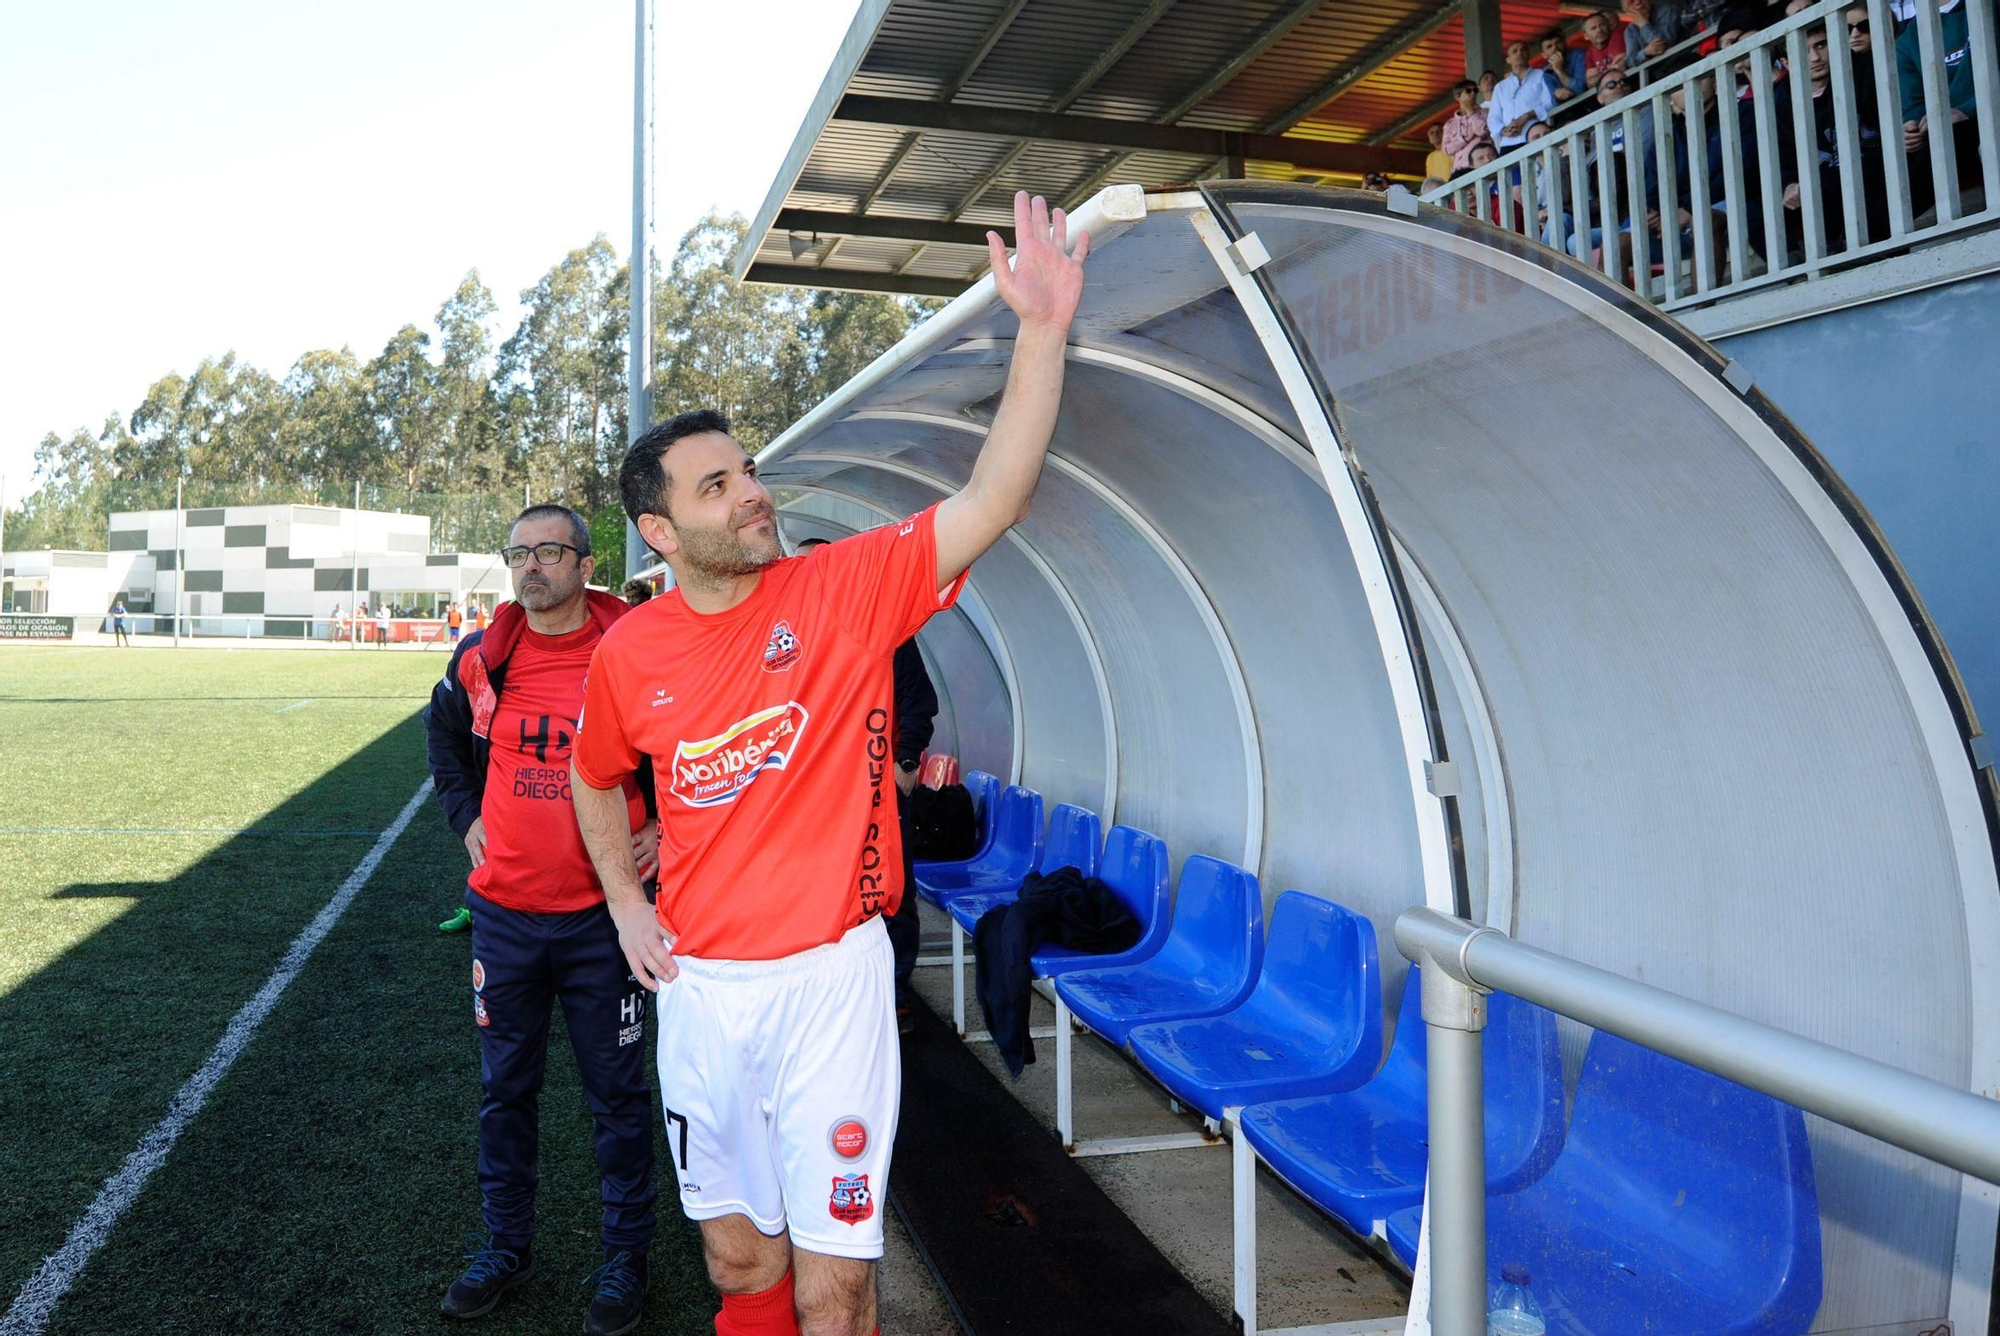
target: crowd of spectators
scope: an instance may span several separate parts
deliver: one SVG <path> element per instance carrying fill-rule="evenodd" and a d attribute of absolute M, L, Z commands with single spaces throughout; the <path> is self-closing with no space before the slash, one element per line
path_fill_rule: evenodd
<path fill-rule="evenodd" d="M 1759 3 L 1678 3 L 1674 0 L 1623 0 L 1620 14 L 1601 10 L 1584 18 L 1577 43 L 1561 30 L 1506 44 L 1506 75 L 1462 80 L 1452 88 L 1453 111 L 1429 130 L 1426 192 L 1545 135 L 1567 104 L 1606 108 L 1638 90 L 1637 70 L 1653 61 L 1674 68 L 1746 41 L 1781 15 Z M 1885 136 L 1880 121 L 1869 11 L 1859 2 L 1843 12 L 1856 109 L 1857 163 L 1844 162 L 1830 77 L 1834 61 L 1824 24 L 1806 29 L 1804 71 L 1773 59 L 1769 94 L 1776 103 L 1774 147 L 1784 215 L 1779 231 L 1787 252 L 1804 247 L 1804 172 L 1819 192 L 1826 254 L 1849 246 L 1841 201 L 1844 172 L 1855 171 L 1869 240 L 1886 237 L 1890 214 L 1883 155 L 1899 148 L 1907 157 L 1913 218 L 1935 204 L 1930 122 L 1925 118 L 1921 53 L 1913 0 L 1890 0 L 1896 23 L 1894 66 L 1905 118 Z M 1671 93 L 1675 218 L 1683 255 L 1689 255 L 1696 226 L 1712 229 L 1719 255 L 1726 232 L 1722 124 L 1715 77 L 1707 75 Z M 1530 165 L 1538 216 L 1533 224 L 1545 242 L 1587 260 L 1605 243 L 1599 135 L 1559 140 L 1556 172 L 1550 175 L 1538 159 Z M 1617 243 L 1629 257 L 1635 218 L 1648 230 L 1651 255 L 1661 255 L 1661 164 L 1651 100 L 1635 108 L 1636 141 L 1628 144 L 1625 117 L 1605 125 Z M 1943 0 L 1939 7 L 1947 77 L 1951 146 L 1962 186 L 1980 184 L 1980 159 L 1967 4 L 1996 5 L 1996 0 Z M 1748 57 L 1733 64 L 1735 123 L 1746 185 L 1741 202 L 1748 245 L 1765 261 L 1771 232 L 1764 214 L 1757 94 Z M 1491 183 L 1481 204 L 1487 216 L 1526 231 L 1521 168 Z M 1809 81 L 1812 143 L 1801 145 L 1790 102 L 1794 77 Z M 1700 153 L 1709 185 L 1707 219 L 1693 217 L 1693 153 Z M 1690 87 L 1700 101 L 1701 144 L 1691 145 L 1687 101 Z M 1578 201 L 1571 154 L 1583 153 L 1583 199 Z M 1811 0 L 1788 0 L 1783 15 L 1799 13 Z M 1637 154 L 1637 199 L 1627 153 Z"/>

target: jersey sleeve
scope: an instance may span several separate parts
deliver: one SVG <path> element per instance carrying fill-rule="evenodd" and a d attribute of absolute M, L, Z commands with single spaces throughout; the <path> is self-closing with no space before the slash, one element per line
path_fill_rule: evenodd
<path fill-rule="evenodd" d="M 922 627 L 932 615 L 954 604 L 966 580 L 964 572 L 942 589 L 938 580 L 934 506 L 897 524 L 887 525 L 817 548 L 807 560 L 820 565 L 822 595 L 841 624 L 866 650 L 886 656 Z"/>
<path fill-rule="evenodd" d="M 592 788 L 608 789 L 620 786 L 638 770 L 644 758 L 630 740 L 625 725 L 614 655 L 607 653 L 607 642 L 599 642 L 586 676 L 584 705 L 572 758 L 577 775 Z"/>

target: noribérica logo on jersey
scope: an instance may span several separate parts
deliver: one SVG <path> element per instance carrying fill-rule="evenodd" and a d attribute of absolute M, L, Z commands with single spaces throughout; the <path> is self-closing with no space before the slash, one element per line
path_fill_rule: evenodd
<path fill-rule="evenodd" d="M 810 714 L 795 700 L 756 711 L 710 739 L 677 742 L 672 760 L 673 774 L 671 793 L 689 807 L 704 808 L 731 802 L 766 769 L 784 770 L 803 735 Z"/>

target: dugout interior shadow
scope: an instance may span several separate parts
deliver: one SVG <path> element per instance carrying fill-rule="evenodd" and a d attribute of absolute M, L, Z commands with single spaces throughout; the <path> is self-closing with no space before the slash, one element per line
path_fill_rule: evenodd
<path fill-rule="evenodd" d="M 0 1202 L 0 1284 L 13 1293 L 66 1232 L 208 1054 L 231 1018 L 267 978 L 287 947 L 353 870 L 425 777 L 421 713 L 404 720 L 249 825 L 255 832 L 367 832 L 360 834 L 248 834 L 231 837 L 172 878 L 148 883 L 77 882 L 53 894 L 55 900 L 113 897 L 132 901 L 126 910 L 0 997 Z M 439 900 L 432 922 L 450 910 L 448 898 Z M 109 842 L 160 837 L 107 836 Z"/>

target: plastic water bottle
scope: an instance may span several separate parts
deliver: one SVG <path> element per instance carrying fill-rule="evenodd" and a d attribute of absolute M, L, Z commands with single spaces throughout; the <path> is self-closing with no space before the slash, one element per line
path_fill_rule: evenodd
<path fill-rule="evenodd" d="M 1531 1276 L 1526 1267 L 1514 1263 L 1502 1266 L 1502 1283 L 1493 1291 L 1489 1305 L 1488 1336 L 1546 1336 L 1546 1316 L 1530 1290 Z"/>

